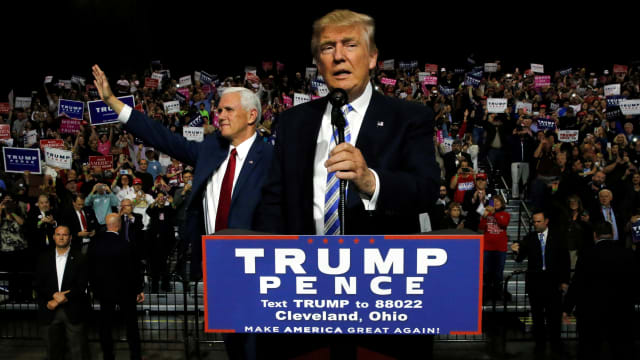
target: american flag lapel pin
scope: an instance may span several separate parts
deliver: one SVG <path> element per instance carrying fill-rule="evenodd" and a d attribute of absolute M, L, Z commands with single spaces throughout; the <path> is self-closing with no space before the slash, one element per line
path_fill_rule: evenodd
<path fill-rule="evenodd" d="M 384 122 L 382 121 L 378 121 L 377 123 L 377 127 L 382 127 L 384 126 Z"/>
<path fill-rule="evenodd" d="M 255 162 L 253 160 L 249 160 L 249 164 L 253 164 Z"/>

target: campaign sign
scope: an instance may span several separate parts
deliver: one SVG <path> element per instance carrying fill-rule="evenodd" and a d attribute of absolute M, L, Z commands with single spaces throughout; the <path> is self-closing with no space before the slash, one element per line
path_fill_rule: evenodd
<path fill-rule="evenodd" d="M 530 63 L 532 72 L 537 73 L 544 73 L 544 67 L 542 64 L 538 64 Z"/>
<path fill-rule="evenodd" d="M 558 140 L 561 142 L 574 142 L 578 141 L 579 135 L 579 130 L 559 130 L 558 135 Z"/>
<path fill-rule="evenodd" d="M 491 98 L 487 99 L 487 109 L 488 113 L 503 113 L 506 109 L 508 100 L 504 98 Z"/>
<path fill-rule="evenodd" d="M 518 109 L 524 109 L 525 113 L 530 114 L 531 114 L 532 110 L 532 105 L 533 104 L 529 103 L 518 101 L 517 103 L 516 101 L 516 106 L 515 108 L 516 112 L 520 110 Z"/>
<path fill-rule="evenodd" d="M 310 95 L 308 94 L 294 93 L 293 104 L 293 106 L 296 106 L 310 101 L 311 99 Z"/>
<path fill-rule="evenodd" d="M 183 135 L 187 140 L 191 141 L 202 142 L 204 138 L 204 128 L 202 127 L 193 127 L 187 126 L 189 127 L 183 127 Z"/>
<path fill-rule="evenodd" d="M 11 108 L 9 103 L 7 102 L 3 103 L 0 103 L 0 114 L 7 114 L 10 112 Z"/>
<path fill-rule="evenodd" d="M 426 78 L 425 76 L 424 83 L 426 85 L 437 85 L 437 82 L 438 78 L 434 76 L 427 76 Z"/>
<path fill-rule="evenodd" d="M 615 64 L 613 67 L 613 73 L 617 74 L 618 73 L 627 73 L 628 69 L 629 68 L 625 65 L 621 65 Z"/>
<path fill-rule="evenodd" d="M 484 72 L 488 72 L 490 73 L 497 72 L 497 63 L 484 63 Z"/>
<path fill-rule="evenodd" d="M 636 220 L 632 225 L 632 239 L 633 243 L 640 243 L 640 220 Z"/>
<path fill-rule="evenodd" d="M 15 100 L 14 107 L 17 108 L 27 109 L 28 108 L 31 106 L 32 98 L 30 97 L 16 97 Z"/>
<path fill-rule="evenodd" d="M 620 95 L 611 95 L 613 96 L 608 96 L 606 99 L 607 104 L 607 108 L 612 107 L 617 107 L 622 101 L 626 99 L 624 96 Z"/>
<path fill-rule="evenodd" d="M 317 72 L 317 68 L 315 67 L 306 67 L 305 74 L 305 78 L 310 79 L 315 79 Z"/>
<path fill-rule="evenodd" d="M 60 133 L 65 134 L 75 134 L 79 132 L 81 124 L 81 120 L 75 119 L 62 118 L 61 120 Z"/>
<path fill-rule="evenodd" d="M 423 82 L 425 77 L 426 78 L 429 74 L 426 72 L 418 72 L 418 78 L 419 82 Z"/>
<path fill-rule="evenodd" d="M 211 84 L 213 81 L 213 76 L 204 71 L 202 71 L 201 70 L 199 79 L 201 83 L 207 84 Z"/>
<path fill-rule="evenodd" d="M 175 100 L 174 101 L 164 102 L 163 103 L 164 110 L 166 114 L 171 114 L 178 113 L 180 110 L 180 105 L 179 101 Z"/>
<path fill-rule="evenodd" d="M 112 123 L 117 122 L 118 114 L 114 111 L 101 100 L 87 102 L 89 113 L 90 123 L 93 125 L 100 125 Z M 117 98 L 127 105 L 133 108 L 135 107 L 134 98 L 133 94 L 128 96 L 119 97 Z"/>
<path fill-rule="evenodd" d="M 454 94 L 455 93 L 455 89 L 450 87 L 445 87 L 440 85 L 438 88 L 439 92 L 446 96 L 449 96 Z"/>
<path fill-rule="evenodd" d="M 25 171 L 29 171 L 33 174 L 41 174 L 40 165 L 40 149 L 35 149 L 21 148 L 3 147 L 4 167 L 5 172 L 20 173 L 24 173 Z"/>
<path fill-rule="evenodd" d="M 249 333 L 352 334 L 481 334 L 483 257 L 482 235 L 333 236 L 250 236 L 219 235 L 203 236 L 205 332 Z"/>
<path fill-rule="evenodd" d="M 80 86 L 85 86 L 86 82 L 86 80 L 84 77 L 76 75 L 72 75 L 71 80 L 72 83 L 75 83 L 79 85 Z"/>
<path fill-rule="evenodd" d="M 604 92 L 605 96 L 607 96 L 620 95 L 621 87 L 621 85 L 619 84 L 612 84 L 604 86 Z"/>
<path fill-rule="evenodd" d="M 540 130 L 553 130 L 556 128 L 556 124 L 554 120 L 541 118 L 537 120 L 537 128 Z"/>
<path fill-rule="evenodd" d="M 71 169 L 73 158 L 72 151 L 70 151 L 54 148 L 47 147 L 44 151 L 46 164 L 50 166 L 62 169 Z"/>
<path fill-rule="evenodd" d="M 64 140 L 62 139 L 43 139 L 41 140 L 40 141 L 40 148 L 44 151 L 45 148 L 49 148 L 64 149 Z"/>
<path fill-rule="evenodd" d="M 385 85 L 388 85 L 395 86 L 396 82 L 396 80 L 394 79 L 392 79 L 384 77 L 382 78 L 381 79 L 381 83 Z"/>
<path fill-rule="evenodd" d="M 78 119 L 82 120 L 84 111 L 84 102 L 80 101 L 77 101 L 62 99 L 60 97 L 58 105 L 58 116 L 65 114 L 70 118 L 74 119 Z"/>
<path fill-rule="evenodd" d="M 107 156 L 89 156 L 89 166 L 92 168 L 96 167 L 100 167 L 103 170 L 112 169 L 113 167 L 113 158 L 112 154 Z"/>
<path fill-rule="evenodd" d="M 51 83 L 53 79 L 53 76 L 45 76 L 44 83 L 45 84 Z"/>
<path fill-rule="evenodd" d="M 190 92 L 188 88 L 181 87 L 176 90 L 177 92 L 178 93 L 184 96 L 186 102 L 188 102 L 190 98 Z"/>
<path fill-rule="evenodd" d="M 11 134 L 10 125 L 8 124 L 0 124 L 0 140 L 4 140 L 9 139 L 11 138 Z"/>
<path fill-rule="evenodd" d="M 322 83 L 317 87 L 318 93 L 318 94 L 320 97 L 324 97 L 328 95 L 329 94 L 329 90 L 326 84 Z"/>
<path fill-rule="evenodd" d="M 560 70 L 559 73 L 561 76 L 567 76 L 571 74 L 572 72 L 572 68 L 566 68 L 568 69 Z"/>
<path fill-rule="evenodd" d="M 631 99 L 629 100 L 624 100 L 619 103 L 619 106 L 621 111 L 623 115 L 639 115 L 640 113 L 640 99 Z"/>
<path fill-rule="evenodd" d="M 189 75 L 185 75 L 187 76 L 180 77 L 179 80 L 179 86 L 182 87 L 186 87 L 192 85 L 191 76 Z"/>
<path fill-rule="evenodd" d="M 438 68 L 437 64 L 425 64 L 425 72 L 437 73 L 438 69 Z"/>
<path fill-rule="evenodd" d="M 551 78 L 550 75 L 536 75 L 535 77 L 534 75 L 535 88 L 539 88 L 543 87 L 550 86 L 551 82 Z"/>
<path fill-rule="evenodd" d="M 289 108 L 293 106 L 293 99 L 290 97 L 286 95 L 283 95 L 283 103 L 285 107 L 285 108 Z"/>
<path fill-rule="evenodd" d="M 395 60 L 393 59 L 389 59 L 391 60 L 385 60 L 383 63 L 383 70 L 394 70 L 395 68 Z"/>
<path fill-rule="evenodd" d="M 467 86 L 471 86 L 475 88 L 477 88 L 479 85 L 481 80 L 474 78 L 468 74 L 465 76 L 464 85 Z"/>
<path fill-rule="evenodd" d="M 159 85 L 159 80 L 157 79 L 149 78 L 145 78 L 144 88 L 145 87 L 150 88 L 157 89 Z"/>

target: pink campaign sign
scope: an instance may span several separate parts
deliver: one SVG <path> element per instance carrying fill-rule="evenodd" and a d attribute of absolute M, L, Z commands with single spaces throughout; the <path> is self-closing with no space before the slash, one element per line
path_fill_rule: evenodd
<path fill-rule="evenodd" d="M 425 72 L 429 72 L 436 73 L 438 71 L 438 67 L 437 64 L 425 64 Z"/>
<path fill-rule="evenodd" d="M 177 91 L 178 92 L 184 96 L 185 96 L 187 102 L 189 102 L 190 98 L 190 92 L 188 88 L 184 87 L 180 88 L 178 88 Z"/>
<path fill-rule="evenodd" d="M 60 132 L 63 133 L 70 134 L 74 134 L 76 133 L 80 130 L 81 120 L 64 118 L 61 121 Z"/>
<path fill-rule="evenodd" d="M 9 139 L 11 138 L 10 127 L 10 125 L 8 124 L 0 124 L 0 140 Z"/>
<path fill-rule="evenodd" d="M 381 79 L 381 83 L 385 85 L 389 85 L 394 86 L 396 85 L 396 80 L 394 79 L 392 79 L 384 77 Z"/>
<path fill-rule="evenodd" d="M 433 76 L 427 76 L 426 78 L 425 76 L 424 83 L 426 85 L 437 85 L 437 77 Z"/>
<path fill-rule="evenodd" d="M 551 75 L 536 75 L 534 78 L 535 83 L 535 87 L 538 88 L 548 86 L 550 86 L 551 81 L 550 76 Z"/>
<path fill-rule="evenodd" d="M 284 95 L 283 96 L 283 103 L 287 109 L 293 106 L 293 101 L 291 97 Z"/>

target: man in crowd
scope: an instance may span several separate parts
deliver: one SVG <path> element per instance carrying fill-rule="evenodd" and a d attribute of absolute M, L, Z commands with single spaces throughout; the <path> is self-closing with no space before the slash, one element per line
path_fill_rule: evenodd
<path fill-rule="evenodd" d="M 566 297 L 564 318 L 575 308 L 579 341 L 578 359 L 601 359 L 602 344 L 607 340 L 613 359 L 628 359 L 637 358 L 633 354 L 633 330 L 634 304 L 640 294 L 639 287 L 629 285 L 636 282 L 640 273 L 632 251 L 618 246 L 619 241 L 613 240 L 613 229 L 609 222 L 600 221 L 594 224 L 594 236 L 595 246 L 588 249 L 579 258 L 573 278 Z"/>
<path fill-rule="evenodd" d="M 50 206 L 49 197 L 43 194 L 39 196 L 35 207 L 31 208 L 27 215 L 25 227 L 25 234 L 29 244 L 32 254 L 37 255 L 38 253 L 47 249 L 52 249 L 55 245 L 53 237 L 55 228 L 57 227 L 57 214 L 54 214 Z"/>
<path fill-rule="evenodd" d="M 88 265 L 87 258 L 76 249 L 71 247 L 72 235 L 68 227 L 63 225 L 56 227 L 53 237 L 55 244 L 55 250 L 51 248 L 42 253 L 38 259 L 35 275 L 35 287 L 37 295 L 39 320 L 43 326 L 42 331 L 47 348 L 48 360 L 65 360 L 65 345 L 68 349 L 72 359 L 89 359 L 89 349 L 84 321 L 87 317 L 90 306 L 87 294 L 88 278 Z"/>
<path fill-rule="evenodd" d="M 73 198 L 73 209 L 67 211 L 63 218 L 66 225 L 70 228 L 73 238 L 73 244 L 75 249 L 82 249 L 83 253 L 86 253 L 89 244 L 91 240 L 96 234 L 99 228 L 99 224 L 96 218 L 93 208 L 85 205 L 85 198 L 80 194 L 76 194 Z"/>
<path fill-rule="evenodd" d="M 112 193 L 109 186 L 101 183 L 94 184 L 94 186 L 89 195 L 85 200 L 85 206 L 90 206 L 94 211 L 96 217 L 101 228 L 104 228 L 106 215 L 111 212 L 113 208 L 118 208 L 119 202 L 117 196 Z"/>
<path fill-rule="evenodd" d="M 611 240 L 617 241 L 620 246 L 624 246 L 626 242 L 617 240 L 622 240 L 621 233 L 623 230 L 625 220 L 618 210 L 612 206 L 613 194 L 611 190 L 607 189 L 603 189 L 598 192 L 599 204 L 597 207 L 591 209 L 591 219 L 593 223 L 596 223 L 602 221 L 608 222 L 612 228 L 612 236 Z"/>
<path fill-rule="evenodd" d="M 419 232 L 419 214 L 427 211 L 436 200 L 440 171 L 435 161 L 433 139 L 433 112 L 427 107 L 386 97 L 374 91 L 370 83 L 369 71 L 377 65 L 377 51 L 374 39 L 374 22 L 371 17 L 346 10 L 336 10 L 316 21 L 313 27 L 312 50 L 320 72 L 330 90 L 340 88 L 346 92 L 349 104 L 340 109 L 346 114 L 345 143 L 337 144 L 337 136 L 332 135 L 331 114 L 332 107 L 327 97 L 291 108 L 280 115 L 275 154 L 256 219 L 256 229 L 269 232 L 291 234 L 320 234 L 335 235 L 339 233 L 340 223 L 337 215 L 337 198 L 325 194 L 332 193 L 341 179 L 349 182 L 347 195 L 344 227 L 347 234 L 389 234 Z M 385 352 L 410 357 L 413 346 L 403 346 L 399 343 L 409 339 L 394 339 L 386 343 Z M 334 336 L 329 340 L 347 359 L 359 341 L 352 338 L 340 345 L 343 338 Z M 321 341 L 301 343 L 296 338 L 293 342 L 302 347 L 299 351 L 323 345 Z M 369 346 L 373 346 L 372 339 L 361 339 Z"/>
<path fill-rule="evenodd" d="M 561 352 L 561 343 L 560 336 L 562 312 L 562 293 L 567 290 L 570 277 L 570 260 L 569 253 L 561 236 L 558 232 L 549 228 L 549 220 L 545 212 L 533 210 L 532 215 L 534 231 L 528 234 L 519 242 L 514 242 L 510 249 L 517 254 L 516 262 L 520 262 L 528 258 L 525 288 L 529 296 L 533 323 L 533 333 L 536 344 L 536 350 L 540 353 L 544 351 L 548 336 L 553 350 L 557 352 Z"/>
<path fill-rule="evenodd" d="M 112 335 L 115 306 L 118 306 L 124 318 L 131 359 L 140 360 L 141 356 L 140 336 L 138 330 L 136 303 L 142 303 L 145 298 L 143 291 L 143 274 L 130 245 L 120 233 L 121 227 L 121 217 L 115 213 L 110 213 L 105 217 L 106 231 L 98 235 L 97 239 L 90 244 L 89 256 L 91 260 L 90 271 L 91 282 L 94 295 L 100 302 L 99 322 L 100 326 L 100 340 L 104 360 L 115 360 Z"/>

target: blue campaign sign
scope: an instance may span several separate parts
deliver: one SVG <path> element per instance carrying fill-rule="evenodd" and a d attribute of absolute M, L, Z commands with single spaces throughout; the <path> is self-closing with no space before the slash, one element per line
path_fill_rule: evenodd
<path fill-rule="evenodd" d="M 378 236 L 260 236 L 217 235 L 203 237 L 205 304 L 205 332 L 251 332 L 300 333 L 377 334 L 480 334 L 482 307 L 482 260 L 483 248 L 481 235 L 429 235 Z"/>
<path fill-rule="evenodd" d="M 74 119 L 82 120 L 84 111 L 84 102 L 80 101 L 76 101 L 63 99 L 59 99 L 58 110 L 58 115 L 60 116 L 66 114 L 69 118 Z"/>
<path fill-rule="evenodd" d="M 40 161 L 40 149 L 19 148 L 3 147 L 4 167 L 5 172 L 24 173 L 24 171 L 29 171 L 33 174 L 41 174 Z"/>
<path fill-rule="evenodd" d="M 553 130 L 556 128 L 556 124 L 554 120 L 541 118 L 537 120 L 537 128 L 543 130 Z"/>
<path fill-rule="evenodd" d="M 89 113 L 90 123 L 93 125 L 100 125 L 112 123 L 117 122 L 118 114 L 102 101 L 98 100 L 96 101 L 91 101 L 87 102 Z M 128 96 L 118 97 L 119 100 L 133 108 L 135 107 L 135 103 L 133 94 Z"/>

